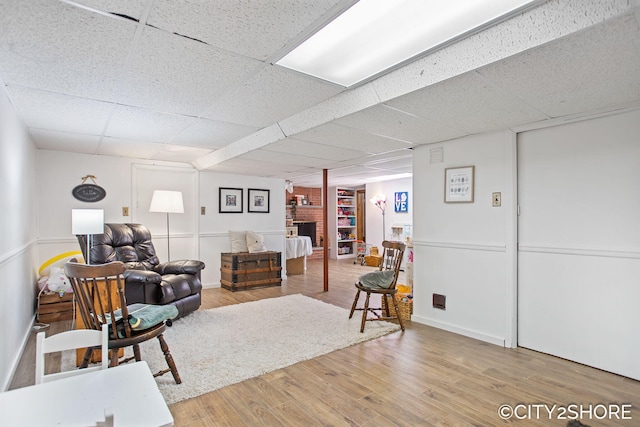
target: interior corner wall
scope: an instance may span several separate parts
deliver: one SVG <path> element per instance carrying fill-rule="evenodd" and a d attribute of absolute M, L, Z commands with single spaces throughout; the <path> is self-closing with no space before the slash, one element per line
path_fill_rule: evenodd
<path fill-rule="evenodd" d="M 413 188 L 420 190 L 420 197 L 413 197 L 414 211 L 413 241 L 414 249 L 414 321 L 465 335 L 499 345 L 511 345 L 513 331 L 515 275 L 515 230 L 513 217 L 516 197 L 515 178 L 515 134 L 509 130 L 466 137 L 442 143 L 417 147 L 414 151 L 413 176 Z M 444 203 L 444 184 L 445 168 L 475 166 L 474 203 Z M 446 309 L 433 308 L 432 294 L 446 295 Z M 492 192 L 501 192 L 502 203 L 500 207 L 492 207 Z M 432 150 L 442 148 L 442 161 L 438 155 L 431 161 Z"/>
<path fill-rule="evenodd" d="M 36 149 L 16 115 L 6 93 L 4 84 L 0 81 L 0 149 L 0 192 L 3 196 L 3 207 L 0 211 L 0 277 L 4 277 L 0 284 L 0 291 L 2 295 L 0 299 L 0 392 L 5 391 L 8 387 L 31 329 L 34 313 L 35 289 L 35 272 L 33 268 L 36 250 L 36 199 L 35 194 L 36 158 Z"/>
<path fill-rule="evenodd" d="M 372 245 L 381 248 L 381 244 L 383 240 L 383 223 L 381 211 L 369 200 L 377 195 L 384 195 L 386 198 L 385 219 L 384 217 L 385 239 L 392 239 L 392 226 L 397 225 L 413 225 L 413 204 L 414 196 L 412 186 L 412 178 L 403 178 L 400 179 L 370 183 L 366 185 L 366 240 L 368 245 Z M 395 193 L 408 192 L 407 212 L 396 212 L 394 206 L 394 201 Z"/>

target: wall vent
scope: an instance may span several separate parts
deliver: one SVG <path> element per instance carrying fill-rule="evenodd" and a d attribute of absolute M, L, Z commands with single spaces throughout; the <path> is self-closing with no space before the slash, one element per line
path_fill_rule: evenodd
<path fill-rule="evenodd" d="M 439 309 L 446 310 L 446 297 L 445 295 L 437 294 L 433 293 L 435 294 L 432 294 L 433 307 Z"/>
<path fill-rule="evenodd" d="M 431 164 L 435 163 L 439 163 L 443 162 L 443 147 L 439 147 L 437 148 L 433 148 L 429 150 L 430 158 L 430 162 Z"/>

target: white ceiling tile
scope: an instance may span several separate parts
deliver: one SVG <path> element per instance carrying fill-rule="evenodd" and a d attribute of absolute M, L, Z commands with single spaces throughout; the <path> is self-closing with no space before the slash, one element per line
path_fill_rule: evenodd
<path fill-rule="evenodd" d="M 245 159 L 260 161 L 267 163 L 271 163 L 288 165 L 289 164 L 301 166 L 315 167 L 319 167 L 321 168 L 328 163 L 327 159 L 310 157 L 298 154 L 282 152 L 274 151 L 270 151 L 263 149 L 258 149 L 242 155 L 240 158 Z"/>
<path fill-rule="evenodd" d="M 72 152 L 86 154 L 96 154 L 100 140 L 100 136 L 94 135 L 84 135 L 76 133 L 59 132 L 43 129 L 29 129 L 36 145 L 39 149 Z"/>
<path fill-rule="evenodd" d="M 420 117 L 388 107 L 383 104 L 379 104 L 356 113 L 337 119 L 335 123 L 367 131 L 375 134 L 408 142 L 405 146 L 428 143 L 445 139 L 453 139 L 467 134 L 451 127 L 437 123 L 425 116 Z M 404 97 L 411 97 L 415 94 L 409 94 Z M 402 149 L 401 145 L 395 146 Z"/>
<path fill-rule="evenodd" d="M 265 170 L 280 170 L 288 172 L 296 172 L 308 170 L 307 166 L 292 164 L 283 165 L 281 164 L 270 164 L 265 162 L 261 160 L 256 160 L 240 157 L 229 160 L 223 164 L 246 168 L 255 168 Z"/>
<path fill-rule="evenodd" d="M 165 144 L 118 138 L 104 137 L 99 147 L 97 154 L 123 157 L 156 160 L 179 162 L 189 163 L 202 156 L 207 154 L 211 151 L 206 149 Z"/>
<path fill-rule="evenodd" d="M 104 130 L 109 115 L 115 106 L 109 103 L 38 90 L 34 90 L 18 86 L 8 86 L 7 89 L 13 103 L 21 114 L 28 127 L 38 128 L 66 132 L 75 132 L 83 134 L 101 135 Z"/>
<path fill-rule="evenodd" d="M 166 144 L 162 144 L 161 149 L 156 152 L 153 157 L 154 160 L 160 160 L 181 162 L 185 162 L 189 163 L 196 160 L 201 157 L 210 153 L 211 149 L 190 147 L 178 145 Z"/>
<path fill-rule="evenodd" d="M 130 65 L 125 74 L 125 88 L 120 99 L 120 103 L 161 111 L 192 115 L 200 115 L 218 97 L 235 85 L 241 83 L 261 66 L 261 62 L 224 51 L 199 42 L 150 27 L 145 27 L 140 42 L 135 48 Z"/>
<path fill-rule="evenodd" d="M 275 1 L 253 0 L 225 0 L 212 2 L 202 1 L 178 2 L 171 0 L 156 0 L 148 19 L 149 24 L 166 30 L 201 40 L 211 45 L 264 61 L 287 44 L 292 39 L 296 37 L 333 7 L 340 0 L 279 0 Z"/>
<path fill-rule="evenodd" d="M 413 163 L 413 159 L 412 154 L 401 158 L 395 157 L 366 163 L 365 166 L 368 167 L 380 169 L 404 169 L 408 168 L 411 170 Z"/>
<path fill-rule="evenodd" d="M 135 32 L 136 23 L 110 18 L 56 1 L 40 0 L 14 1 L 3 7 L 0 16 L 0 26 L 2 33 L 0 40 L 0 73 L 5 84 L 13 84 L 90 98 L 112 100 L 117 92 L 119 72 Z"/>
<path fill-rule="evenodd" d="M 194 119 L 190 117 L 156 112 L 132 107 L 118 106 L 114 112 L 109 121 L 105 135 L 111 137 L 126 139 L 140 140 L 150 142 L 166 142 L 186 128 Z"/>
<path fill-rule="evenodd" d="M 207 169 L 213 171 L 231 173 L 243 175 L 258 176 L 274 176 L 283 174 L 286 176 L 297 173 L 300 171 L 306 171 L 309 167 L 297 165 L 288 165 L 269 163 L 259 160 L 240 158 L 235 158 L 213 166 Z"/>
<path fill-rule="evenodd" d="M 637 101 L 640 97 L 640 56 L 636 47 L 640 44 L 640 34 L 638 21 L 632 14 L 603 23 L 584 32 L 554 41 L 538 49 L 529 51 L 510 59 L 483 68 L 478 72 L 503 88 L 544 112 L 552 118 L 582 112 L 587 112 Z"/>
<path fill-rule="evenodd" d="M 370 155 L 359 159 L 340 159 L 338 164 L 341 166 L 348 166 L 361 165 L 367 167 L 375 167 L 379 164 L 396 160 L 411 159 L 413 152 L 409 149 L 402 149 L 383 153 Z"/>
<path fill-rule="evenodd" d="M 302 133 L 295 135 L 295 139 L 313 142 L 334 147 L 345 147 L 371 154 L 386 152 L 411 147 L 410 143 L 375 135 L 362 130 L 336 124 L 332 123 L 328 123 L 314 128 Z"/>
<path fill-rule="evenodd" d="M 312 106 L 340 92 L 344 88 L 303 75 L 278 66 L 266 65 L 258 73 L 237 89 L 232 89 L 216 100 L 203 116 L 211 119 L 260 127 L 264 127 Z"/>
<path fill-rule="evenodd" d="M 508 92 L 496 86 L 475 72 L 471 72 L 387 102 L 386 104 L 390 106 L 442 125 L 457 130 L 456 138 L 463 135 L 507 128 L 511 126 L 543 120 L 548 117 Z"/>
<path fill-rule="evenodd" d="M 210 148 L 219 148 L 238 140 L 259 130 L 260 128 L 199 118 L 192 120 L 190 125 L 169 142 L 173 144 L 195 147 Z"/>
<path fill-rule="evenodd" d="M 87 6 L 108 13 L 127 16 L 139 20 L 147 4 L 149 3 L 148 0 L 74 0 L 76 3 Z"/>
<path fill-rule="evenodd" d="M 104 137 L 98 147 L 97 154 L 132 158 L 149 159 L 153 159 L 155 154 L 161 149 L 162 144 L 159 143 L 145 142 L 120 138 Z"/>
<path fill-rule="evenodd" d="M 272 143 L 264 147 L 264 151 L 271 151 L 284 154 L 289 153 L 295 153 L 314 158 L 327 160 L 344 159 L 361 159 L 369 154 L 364 152 L 344 147 L 336 146 L 330 148 L 325 145 L 304 141 L 294 138 L 287 138 L 287 139 Z"/>

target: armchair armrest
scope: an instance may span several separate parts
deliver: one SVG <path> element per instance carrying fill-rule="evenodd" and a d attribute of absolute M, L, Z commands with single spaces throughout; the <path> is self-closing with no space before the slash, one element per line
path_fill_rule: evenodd
<path fill-rule="evenodd" d="M 201 261 L 195 260 L 179 260 L 177 261 L 171 261 L 164 263 L 160 264 L 154 268 L 154 271 L 161 275 L 170 274 L 185 274 L 200 275 L 200 271 L 205 268 L 205 264 Z"/>
<path fill-rule="evenodd" d="M 126 269 L 123 274 L 126 283 L 154 284 L 158 284 L 161 283 L 162 279 L 161 275 L 154 271 L 141 270 L 133 269 Z"/>

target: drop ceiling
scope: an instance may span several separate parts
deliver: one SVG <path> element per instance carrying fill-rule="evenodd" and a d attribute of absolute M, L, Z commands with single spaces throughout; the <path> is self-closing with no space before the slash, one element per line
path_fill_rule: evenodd
<path fill-rule="evenodd" d="M 288 179 L 297 185 L 320 186 L 323 169 L 328 169 L 331 185 L 361 185 L 380 176 L 411 173 L 413 148 L 483 132 L 509 128 L 514 129 L 640 107 L 640 6 L 638 0 L 575 0 L 539 1 L 532 7 L 475 34 L 432 51 L 376 79 L 349 89 L 273 65 L 283 54 L 350 5 L 354 0 L 244 0 L 240 1 L 132 0 L 0 0 L 0 80 L 39 149 L 190 163 L 202 170 Z"/>

